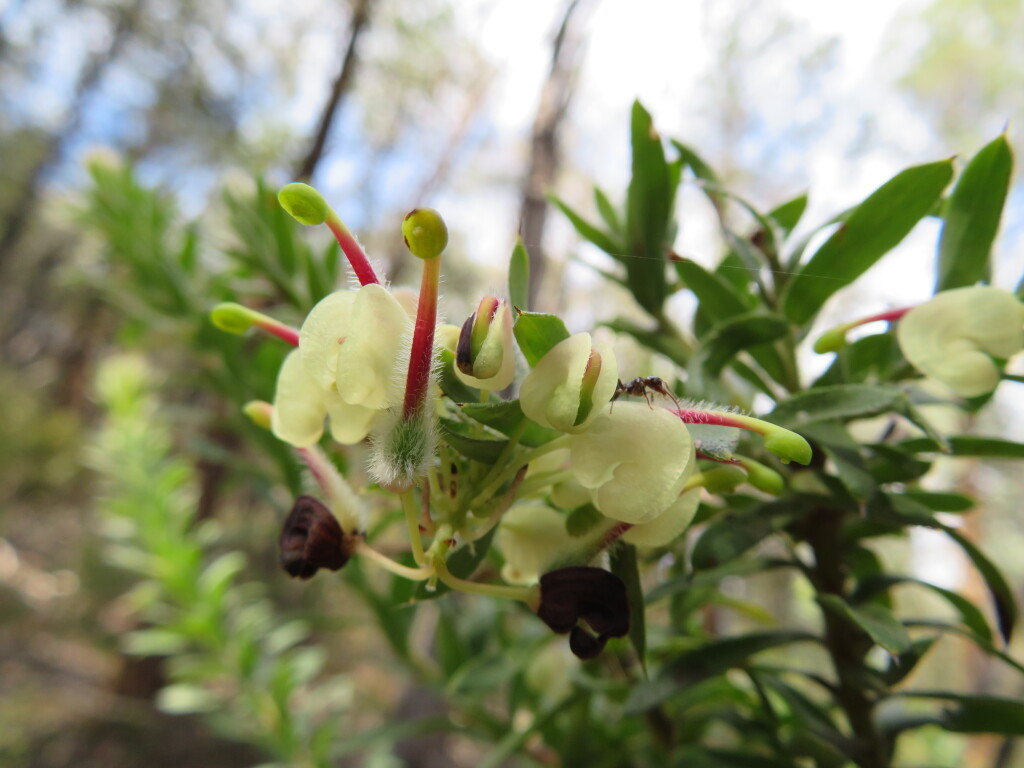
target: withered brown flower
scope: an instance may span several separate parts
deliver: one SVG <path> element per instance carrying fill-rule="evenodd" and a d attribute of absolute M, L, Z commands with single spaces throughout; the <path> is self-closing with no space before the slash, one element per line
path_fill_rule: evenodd
<path fill-rule="evenodd" d="M 345 565 L 349 558 L 345 534 L 337 520 L 328 508 L 318 500 L 310 496 L 302 495 L 297 498 L 293 507 L 285 521 L 279 538 L 281 566 L 292 576 L 302 579 L 310 579 L 321 567 L 336 571 Z"/>
<path fill-rule="evenodd" d="M 629 632 L 629 607 L 625 585 L 617 576 L 603 569 L 583 566 L 574 566 L 555 570 L 543 575 L 540 580 L 540 604 L 536 613 L 554 632 L 561 634 L 570 633 L 570 650 L 581 659 L 592 659 L 602 651 L 609 637 L 624 637 Z M 588 625 L 593 634 L 581 625 L 581 621 Z"/>

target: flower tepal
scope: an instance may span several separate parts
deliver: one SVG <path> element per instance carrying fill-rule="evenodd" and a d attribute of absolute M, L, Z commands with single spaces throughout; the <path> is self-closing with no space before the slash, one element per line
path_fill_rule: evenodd
<path fill-rule="evenodd" d="M 638 403 L 617 403 L 613 411 L 603 410 L 586 429 L 570 438 L 571 470 L 578 481 L 589 490 L 595 507 L 605 516 L 631 524 L 646 523 L 663 513 L 679 496 L 695 465 L 693 442 L 686 427 L 673 413 Z"/>
<path fill-rule="evenodd" d="M 583 431 L 595 419 L 614 394 L 618 381 L 618 371 L 615 356 L 605 345 L 595 345 L 588 333 L 579 333 L 555 345 L 537 364 L 523 382 L 520 397 L 522 410 L 531 419 L 544 426 L 570 433 Z"/>
<path fill-rule="evenodd" d="M 897 327 L 897 337 L 901 348 L 908 361 L 923 374 L 940 382 L 962 397 L 976 397 L 992 391 L 999 384 L 1001 369 L 996 360 L 1002 361 L 1021 351 L 1024 341 L 1024 306 L 1009 292 L 989 286 L 972 286 L 945 291 L 907 313 Z"/>

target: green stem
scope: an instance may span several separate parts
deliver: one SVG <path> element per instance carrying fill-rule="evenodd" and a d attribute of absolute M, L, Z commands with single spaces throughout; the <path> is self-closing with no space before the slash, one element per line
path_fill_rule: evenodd
<path fill-rule="evenodd" d="M 400 494 L 408 530 L 413 557 L 417 565 L 423 566 L 426 562 L 425 554 L 420 533 L 418 515 L 416 507 L 415 492 L 411 489 Z"/>
<path fill-rule="evenodd" d="M 519 600 L 535 606 L 539 601 L 539 592 L 537 587 L 519 587 L 481 583 L 462 579 L 451 574 L 446 565 L 443 555 L 437 555 L 434 560 L 434 566 L 441 581 L 453 589 L 469 593 L 486 595 L 495 597 Z"/>
<path fill-rule="evenodd" d="M 563 435 L 538 447 L 521 454 L 515 461 L 509 463 L 495 475 L 495 471 L 501 465 L 497 463 L 484 479 L 485 488 L 473 498 L 470 504 L 470 509 L 489 500 L 500 488 L 507 481 L 513 477 L 518 470 L 546 454 L 566 446 L 570 435 Z"/>
<path fill-rule="evenodd" d="M 891 746 L 886 738 L 877 728 L 874 721 L 875 700 L 870 697 L 862 682 L 868 673 L 864 660 L 873 643 L 864 631 L 836 613 L 822 609 L 825 631 L 824 644 L 831 658 L 837 679 L 835 694 L 838 703 L 845 713 L 856 740 L 856 754 L 850 756 L 859 768 L 890 768 Z M 808 522 L 807 540 L 814 554 L 815 564 L 807 572 L 817 592 L 823 595 L 833 595 L 846 600 L 845 546 L 843 533 L 844 513 L 835 509 L 819 508 L 813 512 Z"/>

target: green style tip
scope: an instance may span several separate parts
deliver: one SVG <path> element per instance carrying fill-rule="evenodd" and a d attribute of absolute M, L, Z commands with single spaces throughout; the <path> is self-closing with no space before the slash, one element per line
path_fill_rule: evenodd
<path fill-rule="evenodd" d="M 418 258 L 426 260 L 432 259 L 440 255 L 448 244 L 448 231 L 445 223 L 439 212 L 431 208 L 418 208 L 413 210 L 406 215 L 402 225 L 402 232 L 405 244 L 409 251 Z"/>
<path fill-rule="evenodd" d="M 244 306 L 231 302 L 219 304 L 211 310 L 210 315 L 211 322 L 219 329 L 232 334 L 241 335 L 254 325 L 259 315 Z"/>
<path fill-rule="evenodd" d="M 300 223 L 306 225 L 318 225 L 324 223 L 330 212 L 330 208 L 320 193 L 312 186 L 299 182 L 294 182 L 286 185 L 278 191 L 278 200 L 287 213 Z"/>

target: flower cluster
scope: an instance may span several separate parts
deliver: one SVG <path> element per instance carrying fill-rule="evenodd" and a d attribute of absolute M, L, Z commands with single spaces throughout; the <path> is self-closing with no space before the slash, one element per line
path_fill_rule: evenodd
<path fill-rule="evenodd" d="M 246 413 L 297 450 L 321 488 L 326 504 L 308 495 L 299 498 L 281 533 L 281 562 L 290 574 L 309 579 L 319 568 L 340 569 L 350 557 L 361 556 L 402 577 L 527 602 L 555 632 L 569 634 L 572 652 L 584 659 L 598 654 L 609 638 L 625 636 L 629 627 L 629 599 L 624 582 L 600 565 L 607 550 L 626 544 L 653 548 L 668 547 L 690 526 L 704 493 L 725 493 L 745 482 L 766 493 L 780 493 L 784 480 L 775 470 L 735 452 L 738 428 L 762 434 L 765 448 L 784 461 L 809 462 L 811 448 L 799 435 L 744 414 L 680 400 L 659 378 L 635 379 L 623 386 L 614 350 L 588 333 L 569 335 L 558 318 L 523 311 L 499 296 L 484 296 L 462 325 L 439 325 L 438 294 L 441 258 L 448 232 L 437 211 L 419 208 L 407 216 L 401 229 L 409 251 L 423 263 L 419 294 L 391 289 L 376 273 L 355 238 L 314 188 L 292 183 L 280 191 L 280 203 L 300 224 L 327 224 L 347 256 L 360 286 L 331 293 L 313 307 L 298 330 L 231 303 L 214 308 L 212 320 L 233 334 L 259 327 L 295 346 L 280 369 L 273 401 L 247 404 Z M 367 511 L 376 489 L 357 493 L 319 446 L 327 420 L 333 442 L 349 446 L 366 442 L 371 451 L 367 477 L 400 498 L 414 567 L 392 560 L 366 541 Z M 449 557 L 462 548 L 483 548 L 493 541 L 505 585 L 476 580 L 450 569 Z M 531 363 L 514 396 L 517 367 L 524 368 Z"/>

